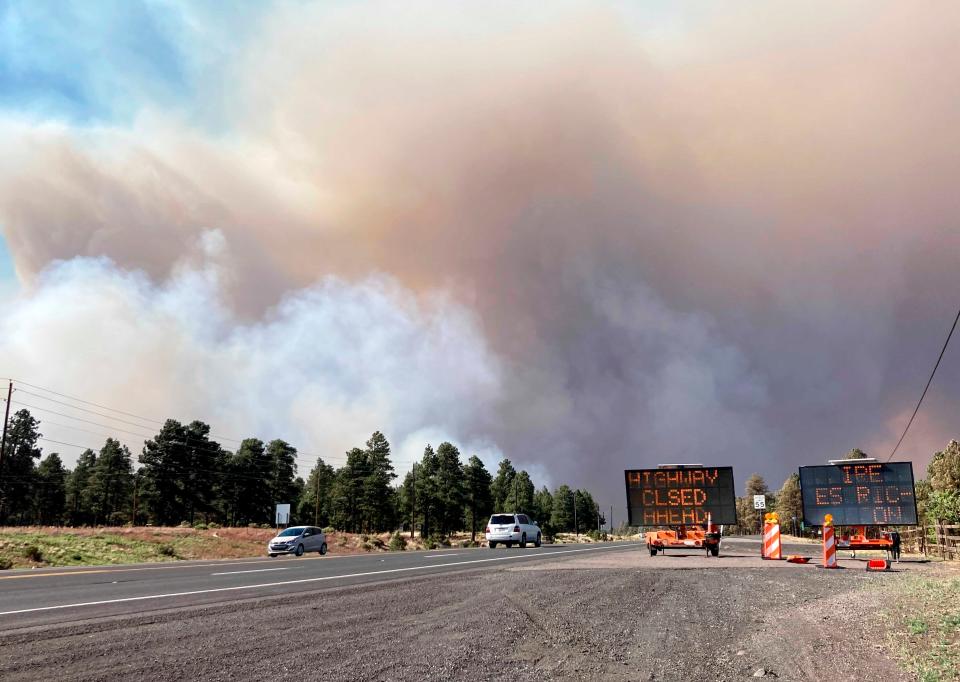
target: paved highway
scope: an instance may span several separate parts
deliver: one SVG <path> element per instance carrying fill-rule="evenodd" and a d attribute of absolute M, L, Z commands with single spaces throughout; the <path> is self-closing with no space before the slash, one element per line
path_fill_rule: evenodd
<path fill-rule="evenodd" d="M 312 590 L 472 569 L 495 568 L 547 558 L 558 559 L 642 547 L 641 543 L 620 542 L 585 545 L 545 545 L 540 548 L 481 549 L 452 549 L 422 552 L 402 552 L 320 557 L 315 555 L 298 558 L 254 558 L 243 560 L 202 561 L 114 566 L 77 567 L 11 571 L 0 575 L 0 630 L 46 625 L 150 611 L 303 592 Z"/>

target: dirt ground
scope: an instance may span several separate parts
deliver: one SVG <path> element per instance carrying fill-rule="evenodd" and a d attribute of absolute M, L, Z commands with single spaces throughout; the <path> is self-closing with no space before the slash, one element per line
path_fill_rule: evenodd
<path fill-rule="evenodd" d="M 909 679 L 887 655 L 880 615 L 886 596 L 899 579 L 933 570 L 925 564 L 899 564 L 897 573 L 866 573 L 861 562 L 840 562 L 848 568 L 835 571 L 776 562 L 761 562 L 754 557 L 651 556 L 642 550 L 354 587 L 312 591 L 291 596 L 159 612 L 129 618 L 68 625 L 31 632 L 0 634 L 0 678 L 7 680 L 65 679 L 350 680 L 737 680 L 749 679 L 816 680 Z"/>

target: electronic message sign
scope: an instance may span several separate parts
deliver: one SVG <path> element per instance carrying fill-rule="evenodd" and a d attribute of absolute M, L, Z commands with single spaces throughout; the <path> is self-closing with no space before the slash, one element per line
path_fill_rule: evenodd
<path fill-rule="evenodd" d="M 826 514 L 833 514 L 833 525 L 917 525 L 917 516 L 912 462 L 879 463 L 866 462 L 834 465 L 799 467 L 804 519 L 808 525 L 821 526 Z"/>
<path fill-rule="evenodd" d="M 625 475 L 629 526 L 670 526 L 706 524 L 709 518 L 714 524 L 736 524 L 737 520 L 732 467 L 697 467 L 691 468 L 626 470 Z"/>

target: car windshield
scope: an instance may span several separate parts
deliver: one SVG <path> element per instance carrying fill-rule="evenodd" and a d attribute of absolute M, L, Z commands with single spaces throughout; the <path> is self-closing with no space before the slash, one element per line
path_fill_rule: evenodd
<path fill-rule="evenodd" d="M 514 517 L 511 515 L 493 515 L 490 522 L 492 524 L 514 524 Z"/>
<path fill-rule="evenodd" d="M 299 527 L 292 527 L 294 528 L 289 528 L 279 533 L 278 537 L 294 537 L 298 536 L 302 534 L 305 528 Z"/>

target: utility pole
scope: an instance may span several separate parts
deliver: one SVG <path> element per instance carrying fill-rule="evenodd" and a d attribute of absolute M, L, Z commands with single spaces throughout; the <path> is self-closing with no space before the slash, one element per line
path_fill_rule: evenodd
<path fill-rule="evenodd" d="M 413 541 L 415 533 L 416 507 L 416 461 L 412 465 L 412 481 L 410 495 L 411 493 L 411 522 L 410 537 Z"/>
<path fill-rule="evenodd" d="M 134 528 L 136 526 L 137 510 L 138 496 L 138 492 L 139 472 L 134 472 L 134 479 L 133 504 L 131 524 Z"/>
<path fill-rule="evenodd" d="M 597 529 L 599 535 L 601 528 L 599 507 L 599 503 L 595 503 L 596 508 L 597 520 Z"/>
<path fill-rule="evenodd" d="M 315 526 L 319 526 L 318 519 L 319 509 L 320 487 L 320 472 L 319 461 L 316 470 L 315 468 L 316 482 L 316 489 L 315 496 L 316 494 L 315 505 Z"/>
<path fill-rule="evenodd" d="M 4 456 L 6 443 L 10 408 L 13 386 L 12 381 L 9 381 L 8 390 L 8 394 L 6 402 L 5 413 L 2 436 L 2 441 L 0 441 L 0 477 L 2 477 Z M 0 478 L 0 516 L 5 505 L 5 498 L 2 485 L 2 478 Z"/>
<path fill-rule="evenodd" d="M 613 520 L 613 505 L 611 505 L 610 508 L 610 514 L 608 522 L 610 530 L 610 534 L 613 535 L 613 527 L 614 529 Z"/>
<path fill-rule="evenodd" d="M 576 497 L 576 492 L 572 493 L 573 497 L 573 506 L 574 518 L 575 532 L 577 539 L 579 536 L 579 529 L 577 520 Z"/>

